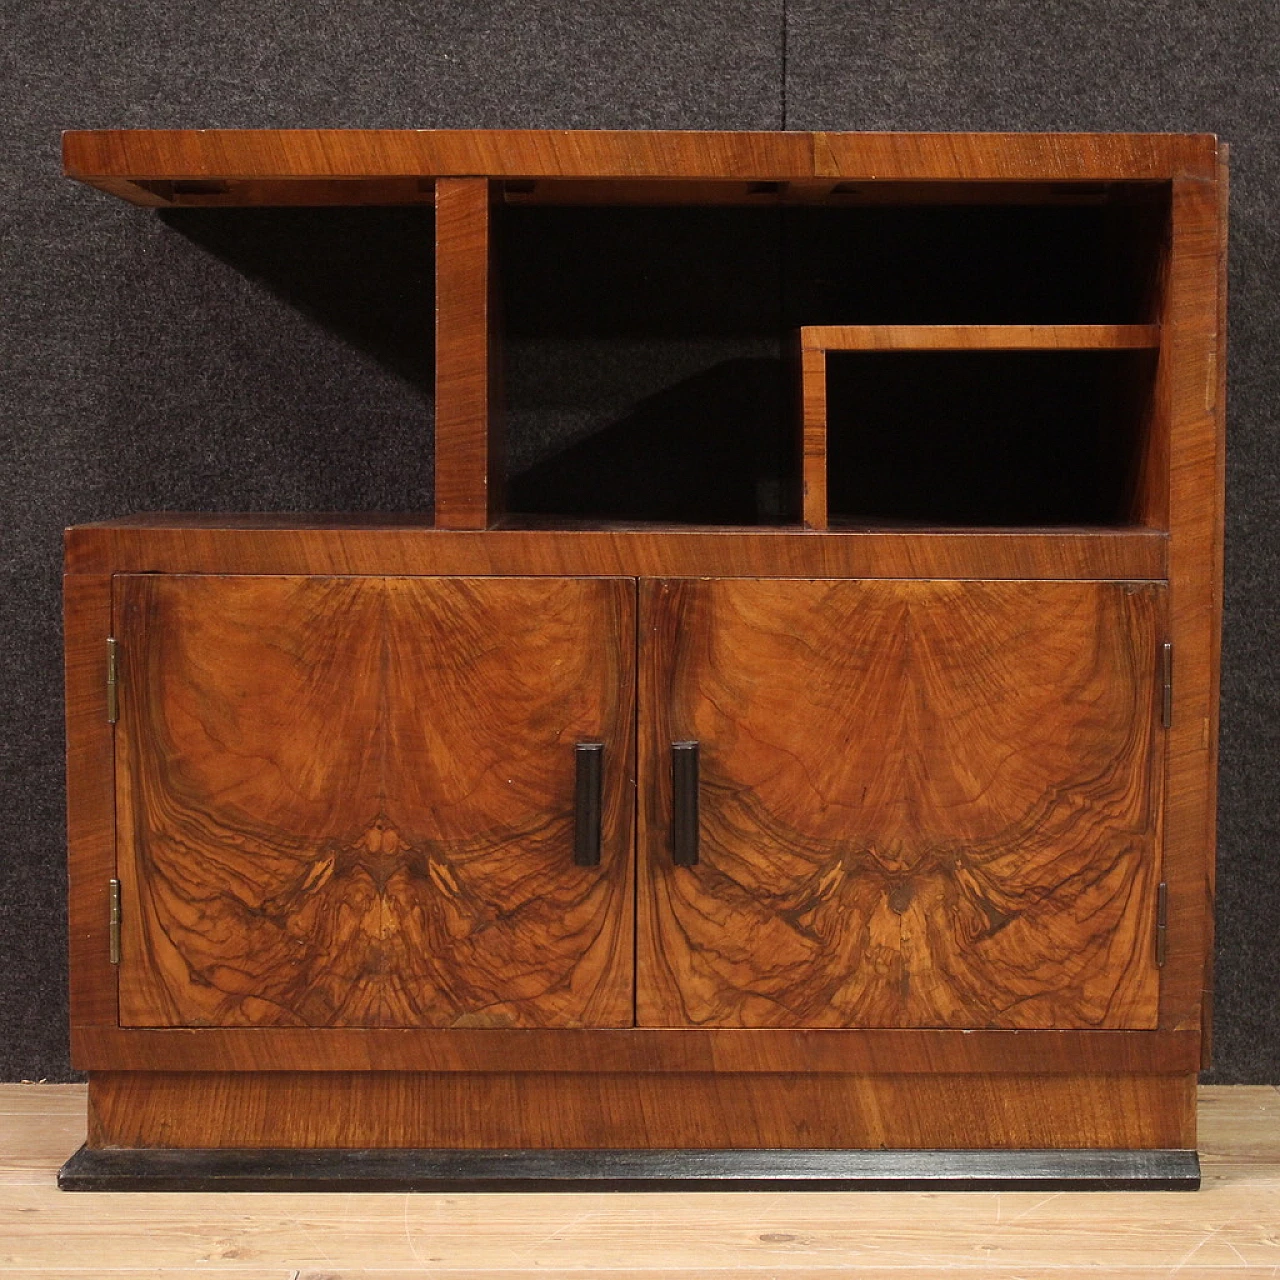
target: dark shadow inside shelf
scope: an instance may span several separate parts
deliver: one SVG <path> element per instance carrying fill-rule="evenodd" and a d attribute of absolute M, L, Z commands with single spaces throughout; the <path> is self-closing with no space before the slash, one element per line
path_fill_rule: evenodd
<path fill-rule="evenodd" d="M 1168 188 L 1157 183 L 1072 188 L 1064 203 L 715 206 L 508 205 L 498 215 L 508 459 L 508 511 L 569 519 L 673 521 L 708 524 L 790 524 L 799 521 L 798 373 L 789 359 L 799 326 L 827 324 L 1122 324 L 1155 320 Z M 886 383 L 856 391 L 886 425 L 883 441 L 855 446 L 855 403 L 841 409 L 838 373 L 832 514 L 988 524 L 1125 522 L 1139 416 L 1124 380 L 1107 381 L 1107 355 L 1038 356 L 979 356 L 978 375 L 923 353 L 886 365 Z M 969 455 L 962 409 L 943 394 L 931 402 L 911 371 L 951 370 L 955 391 L 971 403 L 988 445 Z M 1105 416 L 1109 441 L 1097 438 Z"/>
<path fill-rule="evenodd" d="M 783 215 L 787 320 L 792 326 L 822 324 L 1057 324 L 1148 323 L 1154 319 L 1160 255 L 1167 212 L 1167 189 L 1149 184 L 1136 184 L 1082 205 L 983 204 L 792 208 Z"/>
<path fill-rule="evenodd" d="M 726 524 L 780 524 L 799 520 L 798 463 L 781 324 L 780 213 L 775 208 L 515 207 L 504 209 L 499 228 L 504 324 L 504 373 L 508 450 L 508 510 L 518 513 L 580 519 Z"/>
<path fill-rule="evenodd" d="M 1135 524 L 1133 494 L 1148 417 L 1155 362 L 1154 351 L 986 351 L 832 352 L 828 353 L 828 499 L 833 526 L 876 525 L 990 527 L 1088 526 L 1115 527 Z"/>
<path fill-rule="evenodd" d="M 161 211 L 160 218 L 167 225 L 388 368 L 430 397 L 434 382 L 434 213 L 430 207 L 337 207 L 180 209 Z"/>
<path fill-rule="evenodd" d="M 546 457 L 508 479 L 508 506 L 512 512 L 586 519 L 740 525 L 789 523 L 795 519 L 797 477 L 789 458 L 792 434 L 783 430 L 783 371 L 779 360 L 745 358 L 726 361 L 648 397 L 618 421 Z"/>

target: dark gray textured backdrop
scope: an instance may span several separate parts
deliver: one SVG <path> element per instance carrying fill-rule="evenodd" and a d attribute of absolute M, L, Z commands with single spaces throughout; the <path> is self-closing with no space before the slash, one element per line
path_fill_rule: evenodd
<path fill-rule="evenodd" d="M 162 219 L 61 179 L 57 135 L 63 127 L 335 126 L 1163 130 L 1216 132 L 1233 144 L 1227 595 L 1223 691 L 1217 1080 L 1280 1082 L 1280 890 L 1272 857 L 1280 818 L 1280 697 L 1272 658 L 1280 613 L 1280 453 L 1273 427 L 1280 372 L 1274 336 L 1280 323 L 1276 204 L 1280 197 L 1280 6 L 1269 0 L 640 0 L 552 3 L 547 0 L 330 0 L 289 6 L 260 0 L 5 0 L 0 45 L 0 432 L 0 497 L 4 512 L 0 699 L 4 832 L 0 855 L 0 1078 L 67 1078 L 59 606 L 60 531 L 66 524 L 144 509 L 409 509 L 428 495 L 430 371 L 421 354 L 428 330 L 420 306 L 430 282 L 421 211 L 311 218 L 300 237 L 288 219 L 252 214 L 231 233 L 214 218 Z"/>

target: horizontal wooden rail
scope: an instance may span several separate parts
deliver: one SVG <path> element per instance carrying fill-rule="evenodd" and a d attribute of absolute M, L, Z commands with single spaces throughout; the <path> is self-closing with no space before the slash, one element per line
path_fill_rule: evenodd
<path fill-rule="evenodd" d="M 278 183 L 338 180 L 348 185 L 311 193 L 322 203 L 413 202 L 426 194 L 404 185 L 378 187 L 387 180 L 482 176 L 521 179 L 690 179 L 758 182 L 853 181 L 1104 183 L 1192 178 L 1210 183 L 1216 174 L 1217 144 L 1213 135 L 1011 133 L 1007 134 L 511 130 L 224 130 L 72 130 L 63 134 L 64 169 L 68 175 L 139 204 L 288 203 Z"/>
<path fill-rule="evenodd" d="M 306 516 L 154 516 L 132 523 L 123 520 L 68 531 L 65 566 L 68 573 L 170 572 L 181 573 L 584 576 L 894 578 L 1160 580 L 1166 577 L 1167 534 L 1153 529 L 928 530 L 924 529 L 821 533 L 790 529 L 700 529 L 668 526 L 544 532 L 513 530 L 457 531 L 393 525 L 352 516 L 348 525 L 308 526 Z"/>
<path fill-rule="evenodd" d="M 1010 1031 L 938 1029 L 870 1029 L 848 1030 L 645 1028 L 602 1029 L 324 1028 L 168 1028 L 72 1027 L 73 1060 L 78 1069 L 135 1071 L 505 1071 L 516 1061 L 525 1072 L 647 1073 L 801 1071 L 814 1074 L 985 1074 L 989 1073 L 1185 1075 L 1195 1070 L 1200 1042 L 1195 1031 L 1136 1032 L 1061 1030 Z"/>
<path fill-rule="evenodd" d="M 806 351 L 926 350 L 977 350 L 1132 349 L 1159 348 L 1160 325 L 1057 325 L 1031 324 L 1011 325 L 951 325 L 839 325 L 805 326 L 800 328 L 801 348 Z"/>

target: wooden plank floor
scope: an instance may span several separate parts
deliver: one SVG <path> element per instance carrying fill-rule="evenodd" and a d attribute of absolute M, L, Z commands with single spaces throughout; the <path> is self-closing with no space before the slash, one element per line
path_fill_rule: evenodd
<path fill-rule="evenodd" d="M 240 1280 L 396 1280 L 606 1276 L 613 1280 L 667 1280 L 671 1277 L 831 1280 L 842 1277 L 905 1279 L 939 1274 L 1031 1280 L 1074 1278 L 1280 1276 L 1280 1091 L 1271 1087 L 1223 1087 L 1202 1089 L 1200 1108 L 1204 1189 L 1199 1193 L 775 1193 L 450 1195 L 72 1194 L 55 1190 L 54 1171 L 83 1139 L 84 1091 L 81 1086 L 0 1085 L 0 1275 L 6 1280 L 107 1277 L 117 1280 L 212 1277 Z"/>

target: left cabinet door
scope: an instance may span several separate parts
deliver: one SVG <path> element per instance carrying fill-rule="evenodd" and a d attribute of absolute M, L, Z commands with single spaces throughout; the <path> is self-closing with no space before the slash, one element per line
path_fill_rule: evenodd
<path fill-rule="evenodd" d="M 119 1022 L 126 1026 L 528 1027 L 630 1025 L 633 1019 L 632 908 L 635 583 L 629 579 L 148 576 L 117 575 L 113 608 L 120 656 L 120 710 L 116 736 L 119 873 L 123 900 Z M 575 829 L 593 819 L 590 793 L 577 783 L 577 744 L 603 743 L 598 866 L 575 865 Z"/>

